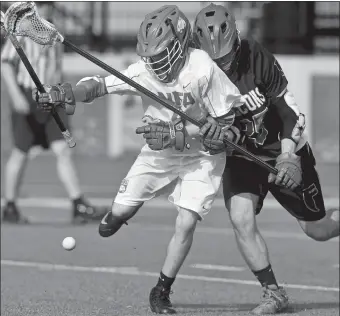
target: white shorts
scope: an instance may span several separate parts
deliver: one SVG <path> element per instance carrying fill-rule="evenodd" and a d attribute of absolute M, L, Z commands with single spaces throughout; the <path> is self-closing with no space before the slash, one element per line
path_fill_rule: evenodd
<path fill-rule="evenodd" d="M 137 206 L 146 201 L 165 193 L 171 193 L 168 200 L 178 207 L 189 209 L 199 214 L 201 218 L 209 212 L 215 197 L 219 189 L 226 160 L 225 153 L 212 156 L 208 156 L 202 155 L 193 157 L 189 156 L 165 157 L 159 152 L 144 151 L 142 150 L 125 178 L 122 182 L 118 193 L 114 202 L 117 203 L 130 206 Z"/>

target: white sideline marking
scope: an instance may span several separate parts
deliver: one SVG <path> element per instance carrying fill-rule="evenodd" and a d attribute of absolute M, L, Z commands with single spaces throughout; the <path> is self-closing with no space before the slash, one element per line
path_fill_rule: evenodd
<path fill-rule="evenodd" d="M 219 265 L 203 264 L 193 264 L 189 267 L 206 270 L 224 271 L 234 271 L 238 272 L 240 271 L 244 271 L 245 269 L 244 267 L 228 266 Z"/>
<path fill-rule="evenodd" d="M 22 207 L 52 208 L 58 208 L 67 209 L 71 207 L 71 203 L 68 199 L 60 198 L 25 198 L 20 200 L 19 198 L 18 205 Z M 304 240 L 310 240 L 312 239 L 302 233 L 284 232 L 261 230 L 262 235 L 267 238 L 285 239 Z M 195 232 L 219 235 L 234 235 L 232 228 L 219 228 L 198 226 Z M 130 225 L 141 226 L 139 228 L 156 231 L 169 231 L 173 232 L 173 226 L 157 224 L 152 226 L 143 224 L 134 223 Z M 169 202 L 158 199 L 146 203 L 147 207 L 167 208 L 168 207 L 173 208 L 173 205 Z M 113 199 L 98 198 L 94 198 L 90 201 L 99 206 L 111 205 Z M 335 198 L 330 198 L 325 200 L 325 204 L 329 207 L 338 207 L 339 203 L 339 200 Z M 275 200 L 270 199 L 265 201 L 264 207 L 272 208 L 281 207 Z M 214 201 L 214 207 L 224 207 L 224 202 L 221 198 Z M 339 238 L 334 238 L 326 242 L 339 242 Z M 1 206 L 4 206 L 5 200 L 1 197 Z M 64 223 L 64 220 L 59 221 Z"/>
<path fill-rule="evenodd" d="M 1 260 L 1 266 L 21 267 L 25 267 L 45 270 L 66 271 L 84 272 L 103 273 L 107 273 L 123 275 L 148 276 L 154 277 L 158 277 L 160 273 L 141 271 L 135 267 L 96 267 L 74 266 L 67 265 L 55 264 L 36 262 L 32 262 L 8 260 Z M 226 283 L 233 284 L 250 285 L 259 286 L 257 281 L 224 278 L 212 277 L 199 276 L 179 274 L 176 278 L 180 279 L 211 282 Z M 339 288 L 319 286 L 309 285 L 287 284 L 279 284 L 287 288 L 303 290 L 313 290 L 327 292 L 339 292 Z"/>
<path fill-rule="evenodd" d="M 54 198 L 50 197 L 44 198 L 37 198 L 34 197 L 30 198 L 23 198 L 18 200 L 18 205 L 23 207 L 56 208 L 70 208 L 71 203 L 68 199 L 64 198 Z M 173 204 L 164 199 L 155 199 L 144 204 L 148 207 L 152 207 L 173 208 Z M 90 201 L 95 204 L 99 206 L 108 206 L 112 204 L 113 198 L 91 198 Z M 277 209 L 282 207 L 276 200 L 272 199 L 268 199 L 264 201 L 264 207 Z M 339 198 L 326 198 L 325 203 L 326 207 L 339 207 Z M 220 207 L 225 208 L 223 199 L 219 198 L 213 202 L 213 207 Z M 1 206 L 4 206 L 5 200 L 1 197 Z"/>
<path fill-rule="evenodd" d="M 291 239 L 298 240 L 311 241 L 313 240 L 304 233 L 284 232 L 261 230 L 262 236 L 268 238 L 273 238 L 282 240 L 283 239 Z M 234 236 L 234 232 L 232 228 L 224 228 L 208 227 L 198 226 L 195 231 L 197 233 L 203 233 L 215 235 L 221 235 Z M 150 225 L 135 223 L 131 224 L 132 225 L 139 226 L 139 228 L 154 231 L 163 231 L 173 232 L 174 229 L 173 226 L 157 224 L 158 225 Z M 339 242 L 339 237 L 335 237 L 327 241 L 327 243 L 332 242 Z"/>

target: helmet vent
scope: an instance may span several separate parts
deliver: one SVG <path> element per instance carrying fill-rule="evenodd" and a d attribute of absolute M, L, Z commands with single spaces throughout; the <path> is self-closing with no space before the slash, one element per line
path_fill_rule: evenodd
<path fill-rule="evenodd" d="M 215 11 L 210 11 L 205 13 L 206 17 L 211 17 L 215 15 Z"/>
<path fill-rule="evenodd" d="M 229 13 L 227 12 L 225 12 L 226 19 L 227 18 L 229 17 Z"/>
<path fill-rule="evenodd" d="M 159 37 L 163 32 L 163 28 L 159 28 L 159 29 L 156 36 Z"/>
<path fill-rule="evenodd" d="M 201 38 L 202 36 L 203 38 L 203 33 L 201 28 L 197 28 L 197 31 Z"/>
<path fill-rule="evenodd" d="M 154 16 L 150 18 L 152 19 L 150 20 L 155 19 L 157 18 L 157 16 Z"/>
<path fill-rule="evenodd" d="M 222 34 L 223 32 L 224 34 L 227 28 L 227 25 L 225 21 L 224 23 L 222 23 L 220 27 L 221 27 Z"/>
<path fill-rule="evenodd" d="M 175 11 L 170 14 L 173 15 L 174 15 L 178 12 Z"/>
<path fill-rule="evenodd" d="M 152 23 L 148 23 L 146 26 L 146 38 L 148 35 L 149 30 L 152 25 Z"/>
<path fill-rule="evenodd" d="M 211 34 L 212 32 L 213 34 L 214 28 L 213 26 L 208 26 L 208 28 Z"/>

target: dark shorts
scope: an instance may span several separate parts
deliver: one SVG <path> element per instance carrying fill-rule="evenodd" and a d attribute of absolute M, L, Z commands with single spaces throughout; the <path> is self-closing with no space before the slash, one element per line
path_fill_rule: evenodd
<path fill-rule="evenodd" d="M 24 152 L 27 153 L 32 146 L 40 146 L 45 149 L 48 149 L 53 141 L 64 139 L 62 134 L 51 114 L 39 111 L 36 107 L 36 102 L 32 99 L 31 90 L 24 89 L 22 90 L 30 104 L 31 112 L 27 115 L 16 112 L 12 109 L 11 117 L 14 146 Z M 58 113 L 67 128 L 68 128 L 68 118 L 64 111 L 59 111 Z"/>
<path fill-rule="evenodd" d="M 268 184 L 268 177 L 269 173 L 265 169 L 250 161 L 239 157 L 230 157 L 227 161 L 223 177 L 223 188 L 225 203 L 233 196 L 242 193 L 251 193 L 260 197 L 256 210 L 256 215 L 260 212 L 262 208 L 264 200 L 269 190 L 275 198 L 291 215 L 300 220 L 307 221 L 316 221 L 322 219 L 325 215 L 325 209 L 323 197 L 318 175 L 315 166 L 315 159 L 308 143 L 296 153 L 301 156 L 301 160 L 303 184 L 303 189 L 301 193 L 297 194 L 291 191 L 272 184 Z M 268 163 L 274 165 L 276 161 L 272 161 Z"/>

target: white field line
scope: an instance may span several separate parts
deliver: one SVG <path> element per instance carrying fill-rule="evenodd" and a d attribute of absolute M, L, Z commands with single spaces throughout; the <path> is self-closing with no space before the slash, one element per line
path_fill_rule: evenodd
<path fill-rule="evenodd" d="M 18 200 L 18 205 L 24 207 L 55 208 L 70 208 L 71 203 L 68 199 L 64 198 L 51 198 L 53 197 L 39 198 L 33 197 L 31 198 L 23 198 Z M 171 203 L 164 199 L 156 199 L 144 204 L 148 207 L 153 207 L 172 208 L 173 206 Z M 90 198 L 91 202 L 99 206 L 111 205 L 114 198 Z M 264 207 L 271 208 L 283 208 L 276 200 L 272 199 L 267 199 L 264 203 Z M 326 198 L 325 203 L 326 207 L 339 207 L 339 198 Z M 215 200 L 213 207 L 225 207 L 223 199 L 219 198 Z M 4 206 L 5 200 L 1 197 L 1 206 Z"/>
<path fill-rule="evenodd" d="M 230 271 L 237 272 L 244 271 L 245 269 L 244 267 L 230 266 L 219 265 L 205 264 L 193 264 L 189 266 L 192 268 L 207 270 L 222 271 Z"/>
<path fill-rule="evenodd" d="M 76 266 L 46 263 L 6 260 L 1 260 L 1 266 L 20 267 L 33 268 L 48 271 L 48 270 L 61 271 L 86 272 L 99 273 L 107 273 L 134 276 L 139 276 L 158 277 L 160 273 L 141 271 L 135 267 L 94 267 Z M 176 279 L 181 279 L 198 281 L 222 283 L 245 285 L 259 286 L 257 281 L 244 280 L 225 278 L 211 277 L 179 274 Z M 285 284 L 284 284 L 280 284 L 286 288 L 305 290 L 311 290 L 327 292 L 339 292 L 339 288 L 314 285 Z"/>
<path fill-rule="evenodd" d="M 261 228 L 261 233 L 263 237 L 268 238 L 281 239 L 292 239 L 296 241 L 299 240 L 308 241 L 312 241 L 312 239 L 302 232 L 303 233 L 285 232 L 262 230 Z M 234 232 L 232 228 L 222 228 L 210 227 L 198 226 L 195 231 L 197 233 L 203 233 L 215 235 L 221 235 L 234 236 Z M 153 231 L 163 231 L 173 232 L 175 227 L 168 225 L 160 225 L 162 224 L 149 225 L 137 223 L 133 223 L 130 225 L 135 225 L 142 229 Z M 339 243 L 339 237 L 328 240 L 327 243 L 334 242 Z"/>
<path fill-rule="evenodd" d="M 23 199 L 19 199 L 18 204 L 21 207 L 36 207 L 40 209 L 43 208 L 57 208 L 68 209 L 72 205 L 68 199 L 60 198 L 25 198 Z M 261 230 L 262 235 L 267 238 L 285 239 L 304 240 L 312 240 L 303 233 L 284 232 Z M 219 235 L 234 235 L 232 228 L 219 228 L 202 226 L 198 226 L 195 232 Z M 136 225 L 143 229 L 154 231 L 169 231 L 173 232 L 174 226 L 157 224 L 158 225 L 148 225 L 135 223 L 131 223 L 131 225 Z M 155 207 L 160 208 L 173 207 L 171 203 L 164 200 L 159 199 L 146 203 L 146 207 Z M 90 201 L 97 205 L 109 205 L 113 202 L 111 199 L 95 198 Z M 272 208 L 281 207 L 275 200 L 267 200 L 264 205 L 264 207 Z M 326 205 L 329 207 L 338 205 L 338 200 L 334 198 L 325 201 Z M 224 200 L 219 199 L 214 201 L 214 206 L 219 207 L 224 207 Z M 334 238 L 326 242 L 339 242 L 339 238 Z M 1 206 L 3 206 L 5 201 L 1 197 Z M 66 220 L 61 220 L 63 224 Z"/>

